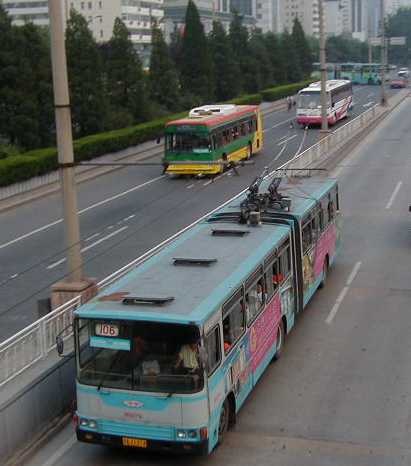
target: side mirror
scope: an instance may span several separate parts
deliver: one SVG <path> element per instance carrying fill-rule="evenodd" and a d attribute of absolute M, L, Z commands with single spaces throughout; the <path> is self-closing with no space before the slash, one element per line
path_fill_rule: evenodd
<path fill-rule="evenodd" d="M 60 356 L 62 356 L 64 352 L 64 342 L 63 338 L 59 335 L 60 336 L 56 336 L 56 348 L 59 355 Z"/>

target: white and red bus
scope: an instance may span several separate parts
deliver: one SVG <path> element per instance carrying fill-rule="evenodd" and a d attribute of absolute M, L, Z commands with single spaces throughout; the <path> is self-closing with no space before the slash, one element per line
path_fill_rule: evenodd
<path fill-rule="evenodd" d="M 351 81 L 345 80 L 329 80 L 326 82 L 327 104 L 327 114 L 328 122 L 331 126 L 341 119 L 347 117 L 349 111 L 352 107 L 353 103 L 353 94 Z M 321 124 L 321 82 L 316 82 L 303 89 L 298 94 L 297 110 L 296 119 L 298 124 L 304 125 L 310 125 Z"/>

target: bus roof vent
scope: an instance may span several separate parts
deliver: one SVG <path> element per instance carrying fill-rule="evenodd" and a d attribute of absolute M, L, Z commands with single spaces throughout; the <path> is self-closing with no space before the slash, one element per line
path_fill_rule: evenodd
<path fill-rule="evenodd" d="M 236 105 L 232 104 L 218 104 L 214 105 L 206 105 L 199 107 L 194 108 L 190 110 L 189 115 L 190 118 L 196 118 L 209 115 L 219 115 L 231 113 L 236 110 Z"/>
<path fill-rule="evenodd" d="M 167 304 L 171 302 L 176 298 L 172 297 L 148 297 L 132 296 L 128 296 L 122 300 L 122 303 L 126 305 L 159 305 L 161 306 Z"/>
<path fill-rule="evenodd" d="M 212 231 L 212 235 L 215 236 L 223 236 L 238 237 L 242 237 L 250 233 L 250 231 L 246 230 L 225 229 L 224 229 L 213 229 Z"/>
<path fill-rule="evenodd" d="M 217 262 L 217 258 L 173 258 L 173 264 L 177 266 L 189 265 L 190 266 L 208 266 Z"/>

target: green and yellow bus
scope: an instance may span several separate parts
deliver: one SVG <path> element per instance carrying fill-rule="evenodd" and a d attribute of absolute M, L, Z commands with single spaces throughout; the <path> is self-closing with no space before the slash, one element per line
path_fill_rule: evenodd
<path fill-rule="evenodd" d="M 263 125 L 261 113 L 258 106 L 254 105 L 208 105 L 192 109 L 187 118 L 169 122 L 165 129 L 165 147 L 164 164 L 166 172 L 172 174 L 189 175 L 204 174 L 211 175 L 223 172 L 227 163 L 251 158 L 253 154 L 259 153 L 263 146 Z"/>

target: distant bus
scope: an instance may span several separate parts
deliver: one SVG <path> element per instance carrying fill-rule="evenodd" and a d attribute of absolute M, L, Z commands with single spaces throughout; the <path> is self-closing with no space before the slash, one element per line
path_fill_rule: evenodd
<path fill-rule="evenodd" d="M 328 80 L 326 84 L 327 100 L 327 116 L 328 122 L 331 126 L 338 121 L 346 117 L 353 104 L 353 94 L 351 81 L 341 80 Z M 316 82 L 298 92 L 296 120 L 298 124 L 305 125 L 312 125 L 321 124 L 321 82 Z"/>
<path fill-rule="evenodd" d="M 227 162 L 249 159 L 263 148 L 263 125 L 261 113 L 258 106 L 252 105 L 228 105 L 208 105 L 192 109 L 186 118 L 167 123 L 165 130 L 165 154 L 163 162 L 167 173 L 184 175 L 207 174 L 217 174 L 223 171 Z"/>
<path fill-rule="evenodd" d="M 351 80 L 353 84 L 377 85 L 381 84 L 381 65 L 377 63 L 340 63 L 340 75 L 341 79 Z"/>
<path fill-rule="evenodd" d="M 340 66 L 337 64 L 332 63 L 328 63 L 326 64 L 327 72 L 327 80 L 332 80 L 341 78 L 340 77 Z M 313 63 L 313 69 L 311 75 L 312 79 L 321 79 L 321 72 L 320 63 Z"/>
<path fill-rule="evenodd" d="M 209 453 L 222 441 L 227 430 L 235 424 L 241 407 L 272 359 L 280 357 L 286 336 L 293 328 L 297 318 L 319 287 L 325 284 L 329 269 L 335 260 L 340 243 L 338 186 L 336 181 L 319 177 L 305 178 L 279 186 L 281 178 L 261 179 L 250 187 L 248 192 L 191 229 L 75 311 L 74 324 L 77 375 L 76 379 L 77 409 L 74 419 L 78 441 L 139 449 Z M 283 187 L 287 197 L 279 195 Z"/>

